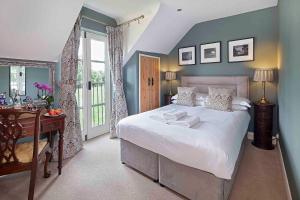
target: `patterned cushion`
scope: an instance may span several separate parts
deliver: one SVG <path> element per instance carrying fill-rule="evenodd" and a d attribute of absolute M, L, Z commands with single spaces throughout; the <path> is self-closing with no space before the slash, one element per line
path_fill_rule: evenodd
<path fill-rule="evenodd" d="M 223 111 L 232 111 L 232 99 L 233 101 L 232 95 L 234 91 L 235 90 L 222 88 L 217 88 L 209 87 L 209 88 L 208 107 L 212 109 Z"/>
<path fill-rule="evenodd" d="M 195 106 L 196 100 L 196 88 L 194 87 L 178 87 L 178 95 L 177 102 L 176 104 L 180 105 L 191 106 Z"/>

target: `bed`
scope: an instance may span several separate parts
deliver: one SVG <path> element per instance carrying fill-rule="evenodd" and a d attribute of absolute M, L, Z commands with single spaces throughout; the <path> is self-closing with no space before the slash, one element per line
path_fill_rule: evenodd
<path fill-rule="evenodd" d="M 121 162 L 141 172 L 159 183 L 192 200 L 224 200 L 228 199 L 244 149 L 244 142 L 250 119 L 248 111 L 221 112 L 202 107 L 189 107 L 177 105 L 170 105 L 155 110 L 128 117 L 120 121 L 117 128 L 117 133 L 121 140 Z M 213 86 L 231 88 L 236 92 L 236 96 L 248 98 L 249 85 L 248 81 L 248 77 L 241 76 L 229 77 L 198 77 L 182 77 L 181 82 L 181 86 L 197 87 L 200 92 L 207 93 L 209 86 Z M 151 117 L 171 109 L 182 110 L 193 116 L 199 116 L 201 120 L 199 124 L 191 128 L 168 125 L 154 119 Z"/>

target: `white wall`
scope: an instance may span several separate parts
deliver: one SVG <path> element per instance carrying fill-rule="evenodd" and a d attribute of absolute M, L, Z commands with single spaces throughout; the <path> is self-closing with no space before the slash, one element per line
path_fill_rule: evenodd
<path fill-rule="evenodd" d="M 157 13 L 159 9 L 160 5 L 160 3 L 156 3 L 146 8 L 124 18 L 118 19 L 118 24 L 130 20 L 139 16 L 144 15 L 144 19 L 141 19 L 139 23 L 137 22 L 132 23 L 128 26 L 124 26 L 124 56 L 126 60 L 128 54 L 130 51 L 134 46 L 141 36 Z"/>

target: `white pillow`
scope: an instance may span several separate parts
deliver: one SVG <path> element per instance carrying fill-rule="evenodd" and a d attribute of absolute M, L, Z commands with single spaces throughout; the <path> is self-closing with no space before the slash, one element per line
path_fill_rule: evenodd
<path fill-rule="evenodd" d="M 232 105 L 232 110 L 235 111 L 247 111 L 248 109 L 248 107 L 240 105 Z"/>
<path fill-rule="evenodd" d="M 196 100 L 202 100 L 206 98 L 207 98 L 208 94 L 202 93 L 196 93 Z M 178 96 L 178 94 L 177 94 L 171 97 L 173 98 L 170 99 L 174 100 L 177 100 Z"/>
<path fill-rule="evenodd" d="M 200 101 L 201 100 L 196 100 L 195 102 L 195 106 L 197 106 L 206 107 L 207 105 L 207 100 L 203 101 L 202 100 Z M 173 100 L 172 101 L 173 104 L 177 104 L 177 99 L 175 99 Z"/>
<path fill-rule="evenodd" d="M 235 105 L 239 105 L 244 106 L 250 108 L 251 108 L 251 104 L 250 106 L 251 101 L 249 99 L 241 97 L 233 97 L 233 99 L 232 104 Z"/>
<path fill-rule="evenodd" d="M 178 96 L 178 94 L 177 94 L 173 96 L 172 95 L 171 100 L 177 100 Z"/>

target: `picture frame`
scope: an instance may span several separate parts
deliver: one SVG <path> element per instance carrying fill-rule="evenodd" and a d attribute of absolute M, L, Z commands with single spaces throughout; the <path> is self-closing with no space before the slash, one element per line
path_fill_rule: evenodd
<path fill-rule="evenodd" d="M 249 38 L 247 38 L 235 40 L 228 41 L 228 62 L 230 63 L 241 62 L 245 62 L 254 61 L 255 59 L 255 38 L 253 37 Z"/>
<path fill-rule="evenodd" d="M 221 63 L 222 61 L 222 55 L 221 50 L 222 45 L 221 41 L 217 41 L 219 42 L 214 42 L 210 43 L 200 44 L 200 64 Z"/>
<path fill-rule="evenodd" d="M 195 65 L 196 63 L 196 46 L 191 46 L 187 47 L 182 47 L 178 49 L 178 65 L 180 66 Z"/>

